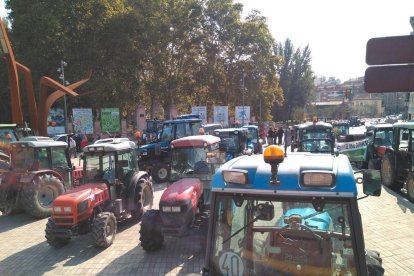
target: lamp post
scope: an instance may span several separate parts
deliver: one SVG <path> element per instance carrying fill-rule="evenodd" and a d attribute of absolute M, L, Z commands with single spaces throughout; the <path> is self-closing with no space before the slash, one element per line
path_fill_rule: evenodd
<path fill-rule="evenodd" d="M 67 63 L 65 61 L 61 60 L 61 65 L 57 70 L 58 73 L 60 73 L 59 77 L 62 81 L 63 86 L 65 86 L 69 85 L 69 82 L 65 81 L 64 69 L 67 65 Z M 67 107 L 66 98 L 66 94 L 64 94 L 64 116 L 65 126 L 64 124 L 65 133 L 67 133 Z"/>
<path fill-rule="evenodd" d="M 245 73 L 243 73 L 242 86 L 242 126 L 244 126 L 245 109 L 244 97 L 245 91 Z"/>

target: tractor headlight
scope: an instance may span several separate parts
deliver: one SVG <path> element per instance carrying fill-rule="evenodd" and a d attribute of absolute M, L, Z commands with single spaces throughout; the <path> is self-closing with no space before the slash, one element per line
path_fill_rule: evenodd
<path fill-rule="evenodd" d="M 88 208 L 88 200 L 89 199 L 85 200 L 77 204 L 77 212 L 80 213 L 84 211 Z"/>
<path fill-rule="evenodd" d="M 72 212 L 72 208 L 70 207 L 64 207 L 63 209 L 65 213 L 71 213 Z"/>
<path fill-rule="evenodd" d="M 56 206 L 57 207 L 53 207 L 53 211 L 57 213 L 63 212 L 62 211 L 62 207 Z"/>

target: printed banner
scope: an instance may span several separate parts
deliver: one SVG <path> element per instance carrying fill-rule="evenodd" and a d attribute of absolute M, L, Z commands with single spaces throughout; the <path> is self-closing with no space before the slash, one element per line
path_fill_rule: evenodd
<path fill-rule="evenodd" d="M 229 123 L 228 122 L 228 106 L 214 106 L 214 123 L 218 123 L 222 124 L 223 127 L 228 127 Z"/>
<path fill-rule="evenodd" d="M 48 135 L 53 136 L 51 135 L 64 134 L 65 132 L 65 124 L 64 109 L 60 108 L 50 108 L 49 111 L 47 122 L 47 129 Z"/>
<path fill-rule="evenodd" d="M 119 109 L 117 108 L 102 108 L 101 111 L 101 122 L 102 132 L 107 132 L 111 133 L 120 131 L 120 116 Z"/>
<path fill-rule="evenodd" d="M 236 106 L 235 109 L 235 117 L 236 123 L 242 124 L 243 125 L 247 125 L 250 121 L 250 106 Z"/>
<path fill-rule="evenodd" d="M 202 120 L 202 123 L 205 124 L 207 123 L 207 107 L 205 106 L 194 106 L 193 105 L 191 114 L 198 114 Z"/>
<path fill-rule="evenodd" d="M 368 139 L 363 139 L 365 140 L 361 140 L 352 142 L 347 142 L 337 143 L 336 147 L 339 153 L 347 155 L 350 161 L 365 161 L 366 157 L 367 147 L 368 143 Z"/>
<path fill-rule="evenodd" d="M 77 133 L 80 131 L 83 134 L 93 134 L 93 122 L 92 109 L 90 108 L 80 109 L 82 108 L 74 108 L 73 110 L 72 108 L 73 116 L 73 124 L 74 132 Z"/>

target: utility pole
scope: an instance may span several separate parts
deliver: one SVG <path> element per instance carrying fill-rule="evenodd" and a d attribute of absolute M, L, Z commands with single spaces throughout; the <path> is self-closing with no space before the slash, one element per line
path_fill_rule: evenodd
<path fill-rule="evenodd" d="M 63 80 L 62 81 L 63 86 L 66 86 L 70 83 L 66 81 L 65 80 L 64 69 L 67 65 L 67 63 L 65 61 L 61 60 L 61 65 L 57 70 L 60 74 L 59 79 Z M 66 134 L 68 130 L 67 127 L 67 107 L 66 96 L 66 92 L 64 95 L 64 117 L 65 124 L 64 126 L 65 132 Z"/>
<path fill-rule="evenodd" d="M 242 109 L 243 111 L 242 116 L 242 126 L 244 126 L 245 109 L 244 105 L 244 101 L 245 85 L 245 75 L 243 72 L 243 77 L 242 92 L 242 107 L 243 105 Z"/>

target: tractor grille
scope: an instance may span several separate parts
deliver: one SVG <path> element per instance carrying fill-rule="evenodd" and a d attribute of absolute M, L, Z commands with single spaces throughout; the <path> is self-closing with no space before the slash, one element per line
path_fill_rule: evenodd
<path fill-rule="evenodd" d="M 73 218 L 55 218 L 54 221 L 55 219 L 55 223 L 73 223 Z"/>

